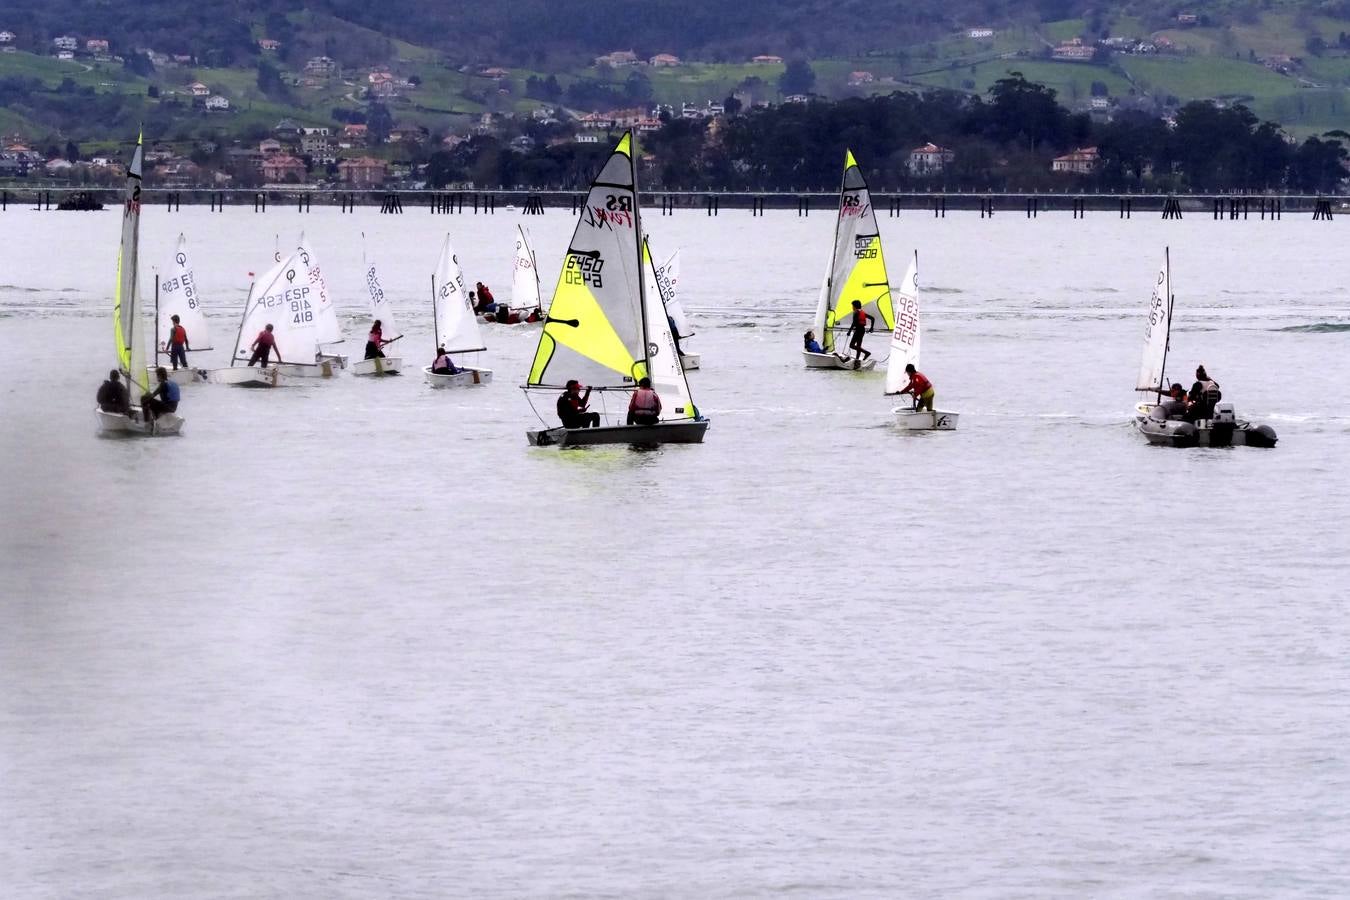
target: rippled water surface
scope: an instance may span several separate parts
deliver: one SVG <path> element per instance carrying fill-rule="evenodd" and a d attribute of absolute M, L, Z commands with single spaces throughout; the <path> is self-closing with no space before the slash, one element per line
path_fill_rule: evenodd
<path fill-rule="evenodd" d="M 690 383 L 712 426 L 702 447 L 530 450 L 523 431 L 538 424 L 519 389 L 537 333 L 489 330 L 490 387 L 433 393 L 416 378 L 335 380 L 277 392 L 191 386 L 182 438 L 121 442 L 94 436 L 92 396 L 110 362 L 117 213 L 0 213 L 0 509 L 0 886 L 13 897 L 1278 897 L 1350 895 L 1350 643 L 1346 628 L 1350 318 L 1342 223 L 1040 217 L 909 214 L 882 222 L 894 280 L 920 250 L 925 369 L 943 406 L 963 413 L 958 433 L 905 435 L 891 426 L 879 374 L 804 372 L 798 354 L 833 231 L 829 215 L 648 215 L 657 256 L 683 247 L 683 289 L 705 364 Z M 252 272 L 306 228 L 360 352 L 362 232 L 402 310 L 405 355 L 430 361 L 429 278 L 444 229 L 451 229 L 468 277 L 507 293 L 514 217 L 195 209 L 143 218 L 146 273 L 185 231 L 218 336 L 206 362 L 226 360 Z M 1149 291 L 1165 244 L 1171 244 L 1178 306 L 1169 369 L 1181 381 L 1202 361 L 1243 414 L 1277 428 L 1275 451 L 1150 449 L 1127 425 Z M 572 218 L 557 209 L 529 220 L 547 285 L 556 277 Z"/>

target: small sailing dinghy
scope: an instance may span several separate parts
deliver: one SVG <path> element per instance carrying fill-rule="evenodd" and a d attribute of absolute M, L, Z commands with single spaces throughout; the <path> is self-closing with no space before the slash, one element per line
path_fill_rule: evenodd
<path fill-rule="evenodd" d="M 151 380 L 161 361 L 161 353 L 169 353 L 169 340 L 174 325 L 172 317 L 177 316 L 187 335 L 190 353 L 212 350 L 209 330 L 187 251 L 187 243 L 184 235 L 180 233 L 173 253 L 161 272 L 156 275 L 155 284 L 156 333 L 154 365 L 149 368 Z M 180 385 L 206 381 L 210 378 L 207 370 L 190 366 L 176 368 L 166 367 L 171 380 Z"/>
<path fill-rule="evenodd" d="M 905 368 L 909 364 L 919 367 L 921 337 L 921 327 L 917 280 L 917 250 L 901 283 L 895 303 L 895 326 L 892 333 L 887 371 L 885 391 L 886 395 L 897 395 L 909 381 Z M 914 401 L 906 405 L 895 407 L 892 411 L 901 427 L 908 430 L 956 430 L 959 413 L 940 410 L 918 410 L 914 408 L 918 398 L 910 398 Z"/>
<path fill-rule="evenodd" d="M 636 178 L 634 138 L 631 129 L 619 142 L 592 185 L 570 243 L 524 390 L 559 396 L 569 380 L 578 380 L 602 398 L 617 395 L 622 401 L 611 414 L 626 422 L 627 400 L 641 378 L 649 376 L 664 405 L 657 424 L 603 424 L 588 428 L 558 427 L 526 432 L 531 445 L 564 447 L 607 444 L 701 443 L 709 424 L 694 405 L 675 347 L 650 252 L 642 235 Z"/>
<path fill-rule="evenodd" d="M 490 315 L 478 315 L 478 322 L 527 326 L 543 325 L 539 276 L 534 252 L 529 241 L 528 232 L 519 224 L 513 255 L 512 291 L 510 304 L 498 304 L 498 311 L 505 311 L 505 320 L 499 322 L 497 312 Z"/>
<path fill-rule="evenodd" d="M 680 250 L 677 249 L 666 261 L 663 265 L 656 268 L 656 278 L 665 299 L 674 338 L 681 350 L 680 361 L 685 371 L 701 369 L 701 354 L 684 351 L 682 345 L 678 343 L 694 336 L 694 332 L 688 318 L 678 292 L 680 264 Z"/>
<path fill-rule="evenodd" d="M 836 330 L 845 333 L 853 311 L 852 301 L 860 301 L 864 312 L 874 317 L 877 330 L 892 331 L 896 325 L 880 234 L 866 182 L 851 151 L 846 152 L 834 241 L 828 269 L 821 288 L 813 329 L 823 352 L 802 351 L 806 368 L 844 370 L 869 370 L 875 367 L 875 356 L 856 364 L 845 349 L 841 354 L 836 352 Z"/>
<path fill-rule="evenodd" d="M 150 392 L 150 381 L 145 361 L 142 309 L 139 288 L 139 231 L 143 150 L 143 140 L 139 136 L 127 174 L 123 210 L 123 225 L 119 250 L 117 279 L 113 309 L 115 347 L 117 366 L 126 382 L 130 406 L 128 412 L 112 412 L 95 408 L 100 433 L 139 436 L 166 436 L 180 433 L 185 419 L 175 414 L 165 414 L 147 422 L 141 407 L 134 405 L 142 396 Z"/>
<path fill-rule="evenodd" d="M 432 294 L 434 333 L 437 349 L 444 347 L 451 356 L 471 352 L 477 353 L 486 350 L 479 325 L 465 287 L 462 270 L 447 233 L 436 270 L 432 277 Z M 466 387 L 490 383 L 492 379 L 492 371 L 482 368 L 458 366 L 459 370 L 456 374 L 433 373 L 431 365 L 423 368 L 425 381 L 433 387 Z"/>
<path fill-rule="evenodd" d="M 372 321 L 379 320 L 385 333 L 395 333 L 394 313 L 392 304 L 382 288 L 374 261 L 366 259 L 363 249 L 363 256 L 365 283 L 369 295 Z M 402 357 L 386 355 L 385 356 L 362 359 L 351 366 L 354 375 L 373 375 L 378 376 L 399 374 L 402 367 Z M 401 338 L 400 334 L 386 342 L 385 347 Z"/>
<path fill-rule="evenodd" d="M 1179 401 L 1161 399 L 1166 386 L 1165 372 L 1175 301 L 1170 279 L 1170 248 L 1166 248 L 1163 261 L 1150 300 L 1148 320 L 1146 324 L 1144 348 L 1136 390 L 1154 394 L 1153 401 L 1142 401 L 1136 405 L 1133 416 L 1136 426 L 1151 444 L 1175 447 L 1213 447 L 1246 446 L 1273 448 L 1278 440 L 1275 432 L 1269 425 L 1255 425 L 1237 418 L 1232 403 L 1214 402 L 1206 417 L 1188 416 Z"/>
<path fill-rule="evenodd" d="M 301 363 L 292 360 L 319 360 L 317 301 L 307 276 L 300 252 L 296 250 L 270 268 L 251 284 L 229 368 L 217 369 L 211 372 L 212 382 L 247 387 L 276 387 L 293 383 L 294 379 L 333 375 L 337 365 L 329 360 Z M 275 354 L 267 366 L 249 365 L 254 339 L 268 325 L 272 325 L 275 342 Z"/>

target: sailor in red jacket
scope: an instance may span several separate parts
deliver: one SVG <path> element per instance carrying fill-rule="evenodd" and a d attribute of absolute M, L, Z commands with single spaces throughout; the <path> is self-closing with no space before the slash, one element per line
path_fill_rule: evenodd
<path fill-rule="evenodd" d="M 862 359 L 869 358 L 872 354 L 863 348 L 862 343 L 864 334 L 868 331 L 875 331 L 875 318 L 862 309 L 862 303 L 855 299 L 852 303 L 853 310 L 848 332 L 851 337 L 849 349 L 855 351 L 854 367 L 859 368 Z"/>

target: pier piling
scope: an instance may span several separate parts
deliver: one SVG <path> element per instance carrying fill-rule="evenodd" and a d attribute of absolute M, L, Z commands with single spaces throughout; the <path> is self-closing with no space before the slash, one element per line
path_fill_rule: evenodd
<path fill-rule="evenodd" d="M 1330 200 L 1326 198 L 1320 198 L 1316 200 L 1313 215 L 1314 221 L 1323 220 L 1328 221 L 1332 221 L 1333 217 L 1332 205 Z"/>

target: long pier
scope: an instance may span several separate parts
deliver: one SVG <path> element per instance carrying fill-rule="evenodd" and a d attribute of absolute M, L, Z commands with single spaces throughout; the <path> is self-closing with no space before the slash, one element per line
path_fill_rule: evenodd
<path fill-rule="evenodd" d="M 872 191 L 872 202 L 878 216 L 895 217 L 911 212 L 941 218 L 951 211 L 979 212 L 981 218 L 1020 216 L 1033 220 L 1043 213 L 1070 213 L 1075 220 L 1093 212 L 1128 219 L 1137 214 L 1160 214 L 1162 219 L 1180 219 L 1187 214 L 1222 220 L 1248 219 L 1279 220 L 1286 214 L 1311 214 L 1314 219 L 1331 221 L 1336 212 L 1350 212 L 1350 195 L 1242 193 L 1142 193 L 953 191 L 907 192 Z M 261 214 L 276 208 L 310 212 L 315 207 L 335 207 L 348 214 L 360 208 L 376 208 L 384 214 L 409 214 L 419 211 L 447 215 L 489 215 L 510 211 L 539 216 L 549 209 L 565 209 L 577 214 L 587 195 L 583 191 L 527 190 L 308 189 L 300 186 L 251 189 L 148 187 L 142 192 L 143 204 L 176 212 L 184 205 L 208 206 L 211 211 L 243 207 Z M 749 211 L 755 218 L 771 210 L 795 211 L 799 217 L 832 213 L 837 202 L 837 191 L 754 192 L 750 191 L 653 191 L 644 193 L 646 215 L 673 215 L 678 211 L 718 217 L 721 211 Z M 121 188 L 13 185 L 0 187 L 0 210 L 94 209 L 121 204 Z"/>

